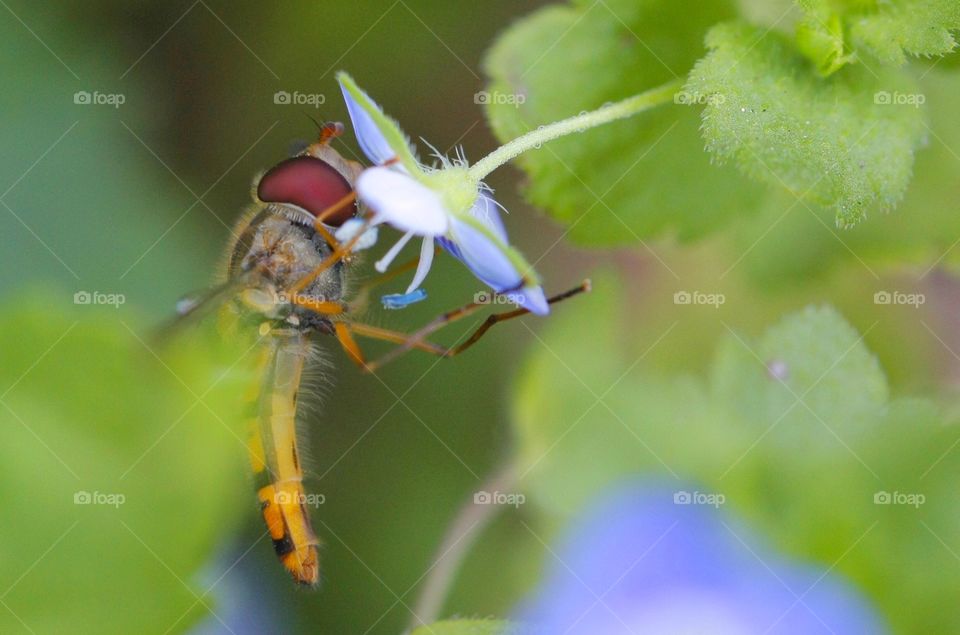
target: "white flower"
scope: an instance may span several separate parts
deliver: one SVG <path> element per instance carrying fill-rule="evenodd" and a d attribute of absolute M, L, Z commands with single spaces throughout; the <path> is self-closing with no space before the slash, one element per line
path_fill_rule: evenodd
<path fill-rule="evenodd" d="M 356 182 L 357 195 L 373 213 L 373 224 L 386 223 L 406 233 L 376 264 L 377 270 L 384 271 L 407 242 L 417 235 L 423 239 L 418 267 L 407 293 L 412 295 L 423 281 L 432 264 L 435 240 L 462 262 L 483 282 L 515 303 L 533 313 L 543 315 L 549 313 L 549 306 L 533 269 L 516 250 L 511 247 L 490 190 L 471 176 L 462 157 L 451 160 L 440 156 L 441 167 L 436 169 L 420 165 L 399 125 L 384 114 L 378 105 L 342 71 L 338 77 L 360 147 L 374 166 L 363 171 Z"/>

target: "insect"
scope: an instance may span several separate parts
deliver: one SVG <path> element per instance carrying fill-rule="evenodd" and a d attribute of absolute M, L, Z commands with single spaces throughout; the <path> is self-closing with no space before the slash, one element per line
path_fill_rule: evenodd
<path fill-rule="evenodd" d="M 311 362 L 320 336 L 332 336 L 361 368 L 370 373 L 408 350 L 416 349 L 444 357 L 452 357 L 473 345 L 493 324 L 527 313 L 523 308 L 491 315 L 465 340 L 455 347 L 443 347 L 426 339 L 445 324 L 474 313 L 485 305 L 473 302 L 440 316 L 412 335 L 360 323 L 355 317 L 373 287 L 418 264 L 416 260 L 370 280 L 353 294 L 348 294 L 349 271 L 359 261 L 354 250 L 371 224 L 371 213 L 358 203 L 353 185 L 364 166 L 343 158 L 329 143 L 344 130 L 340 123 L 321 125 L 319 140 L 265 172 L 257 181 L 253 206 L 237 221 L 220 284 L 197 300 L 185 300 L 178 307 L 178 323 L 216 306 L 226 335 L 230 328 L 252 328 L 259 334 L 256 368 L 261 381 L 246 400 L 249 429 L 248 449 L 257 489 L 257 498 L 277 556 L 298 585 L 314 586 L 319 578 L 319 541 L 313 530 L 305 502 L 304 473 L 298 448 L 297 419 L 299 398 L 305 370 Z M 368 361 L 356 341 L 358 335 L 399 345 L 378 360 Z M 348 221 L 363 223 L 349 239 L 340 242 L 334 234 Z M 588 289 L 588 283 L 548 300 L 554 303 Z"/>

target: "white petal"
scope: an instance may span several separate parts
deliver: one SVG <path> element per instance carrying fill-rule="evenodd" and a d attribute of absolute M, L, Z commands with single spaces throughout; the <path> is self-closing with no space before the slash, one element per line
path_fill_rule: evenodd
<path fill-rule="evenodd" d="M 362 172 L 356 183 L 357 193 L 361 200 L 382 220 L 402 231 L 411 231 L 422 236 L 433 236 L 445 233 L 449 225 L 449 216 L 438 194 L 406 174 L 399 173 L 387 168 L 370 168 Z"/>
<path fill-rule="evenodd" d="M 425 278 L 431 267 L 435 251 L 433 237 L 427 237 L 422 241 L 420 257 L 415 275 L 406 292 L 408 295 L 418 288 Z"/>
<path fill-rule="evenodd" d="M 342 224 L 334 233 L 335 238 L 341 243 L 346 243 L 353 239 L 364 226 L 364 221 L 358 218 L 351 218 Z M 352 249 L 354 251 L 360 251 L 371 247 L 376 243 L 378 236 L 378 229 L 374 225 L 366 229 L 363 234 L 355 244 Z"/>
<path fill-rule="evenodd" d="M 357 140 L 362 150 L 371 162 L 377 165 L 381 165 L 394 158 L 397 154 L 391 147 L 386 138 L 374 121 L 370 114 L 354 98 L 341 81 L 341 88 Z M 361 91 L 373 106 L 380 108 L 365 92 Z"/>

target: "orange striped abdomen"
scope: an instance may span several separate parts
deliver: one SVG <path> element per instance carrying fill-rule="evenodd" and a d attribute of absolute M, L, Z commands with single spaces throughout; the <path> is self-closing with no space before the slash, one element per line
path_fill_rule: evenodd
<path fill-rule="evenodd" d="M 263 365 L 264 382 L 260 393 L 250 402 L 256 405 L 256 413 L 252 413 L 248 445 L 251 463 L 257 483 L 260 507 L 277 555 L 298 584 L 315 585 L 319 578 L 318 540 L 313 531 L 305 505 L 306 497 L 302 483 L 303 475 L 298 454 L 296 434 L 296 417 L 298 390 L 309 346 L 300 334 L 271 334 L 269 348 L 264 352 Z"/>
<path fill-rule="evenodd" d="M 275 551 L 284 566 L 298 583 L 308 585 L 315 585 L 319 578 L 318 541 L 312 529 L 307 511 L 304 505 L 305 496 L 302 484 L 298 481 L 290 481 L 285 483 L 276 483 L 262 487 L 258 492 L 262 513 L 271 537 Z"/>

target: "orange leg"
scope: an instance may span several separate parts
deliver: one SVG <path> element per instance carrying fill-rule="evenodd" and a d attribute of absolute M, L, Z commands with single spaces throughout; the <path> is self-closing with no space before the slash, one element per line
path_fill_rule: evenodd
<path fill-rule="evenodd" d="M 324 223 L 325 220 L 341 211 L 346 206 L 352 204 L 356 201 L 356 192 L 352 191 L 343 197 L 318 215 L 314 220 L 314 230 L 321 235 L 330 247 L 334 250 L 338 249 L 339 243 Z"/>
<path fill-rule="evenodd" d="M 367 372 L 373 372 L 408 351 L 415 348 L 442 357 L 451 357 L 461 353 L 477 342 L 493 325 L 530 313 L 525 309 L 518 309 L 489 315 L 486 319 L 466 340 L 455 346 L 447 348 L 425 341 L 425 338 L 445 325 L 474 313 L 485 305 L 474 303 L 470 303 L 440 316 L 413 334 L 409 335 L 376 327 L 354 323 L 337 323 L 337 336 L 343 346 L 358 365 Z M 400 344 L 401 345 L 376 360 L 368 363 L 351 334 L 355 334 Z M 590 283 L 588 279 L 577 287 L 547 299 L 550 305 L 590 290 Z"/>
<path fill-rule="evenodd" d="M 337 339 L 353 361 L 363 370 L 371 373 L 378 367 L 369 365 L 364 354 L 355 339 L 354 335 L 400 344 L 406 343 L 410 336 L 406 334 L 377 327 L 357 323 L 335 322 L 334 326 Z M 413 348 L 442 357 L 448 355 L 448 349 L 430 342 L 422 341 L 412 344 Z"/>
<path fill-rule="evenodd" d="M 358 233 L 347 242 L 334 248 L 332 253 L 326 258 L 312 271 L 294 284 L 287 291 L 293 296 L 295 296 L 310 284 L 322 273 L 334 265 L 348 255 L 355 244 L 359 241 L 363 234 L 370 227 L 370 221 L 366 220 Z"/>

